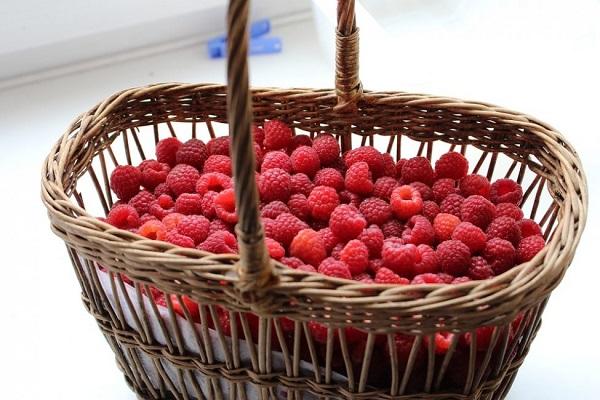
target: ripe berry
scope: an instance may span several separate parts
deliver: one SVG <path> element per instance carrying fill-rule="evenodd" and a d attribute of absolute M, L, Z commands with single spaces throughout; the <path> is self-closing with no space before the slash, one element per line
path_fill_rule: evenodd
<path fill-rule="evenodd" d="M 224 174 L 217 172 L 213 172 L 211 173 L 205 173 L 200 176 L 196 183 L 195 189 L 198 194 L 203 195 L 209 191 L 221 192 L 222 190 L 229 189 L 233 187 L 232 178 Z"/>
<path fill-rule="evenodd" d="M 506 271 L 514 266 L 516 258 L 516 251 L 511 243 L 506 240 L 498 238 L 491 238 L 486 244 L 483 255 L 492 268 L 495 274 L 498 275 Z"/>
<path fill-rule="evenodd" d="M 164 194 L 165 195 L 174 196 L 174 194 L 170 189 L 166 183 L 166 182 L 157 185 L 154 190 L 153 194 L 154 194 L 156 198 Z"/>
<path fill-rule="evenodd" d="M 493 270 L 484 257 L 477 256 L 471 258 L 471 263 L 467 272 L 467 275 L 472 279 L 477 280 L 481 280 L 488 279 L 494 276 Z"/>
<path fill-rule="evenodd" d="M 520 230 L 516 222 L 513 218 L 507 217 L 497 217 L 491 222 L 486 231 L 488 238 L 495 238 L 495 237 L 507 240 L 511 242 L 514 246 L 518 245 L 521 238 Z"/>
<path fill-rule="evenodd" d="M 347 168 L 349 168 L 353 165 L 360 162 L 365 162 L 369 168 L 374 177 L 379 177 L 383 175 L 384 167 L 384 159 L 381 153 L 372 146 L 362 146 L 348 151 L 344 156 L 344 162 Z"/>
<path fill-rule="evenodd" d="M 440 213 L 434 218 L 433 225 L 435 235 L 438 242 L 442 242 L 450 239 L 455 229 L 461 222 L 459 218 L 451 214 Z"/>
<path fill-rule="evenodd" d="M 208 235 L 209 236 L 216 232 L 221 231 L 227 231 L 231 233 L 233 233 L 233 227 L 228 224 L 222 220 L 218 219 L 213 219 L 210 223 Z"/>
<path fill-rule="evenodd" d="M 434 178 L 434 172 L 428 159 L 424 157 L 414 157 L 405 161 L 402 166 L 401 175 L 402 179 L 405 184 L 411 183 L 417 181 L 425 183 L 427 185 L 432 185 Z"/>
<path fill-rule="evenodd" d="M 404 225 L 400 222 L 397 220 L 393 219 L 388 221 L 382 225 L 382 231 L 386 239 L 387 238 L 392 237 L 396 237 L 400 238 L 401 237 L 404 230 Z"/>
<path fill-rule="evenodd" d="M 220 155 L 229 156 L 230 152 L 230 139 L 227 135 L 222 137 L 219 137 L 209 140 L 207 144 L 207 148 L 209 155 Z"/>
<path fill-rule="evenodd" d="M 271 237 L 281 243 L 285 247 L 289 246 L 296 235 L 302 230 L 308 228 L 308 225 L 290 213 L 281 213 L 274 221 L 273 231 Z"/>
<path fill-rule="evenodd" d="M 266 150 L 275 150 L 286 149 L 290 143 L 292 139 L 293 134 L 291 129 L 284 122 L 277 120 L 271 120 L 264 123 L 265 136 L 263 144 Z"/>
<path fill-rule="evenodd" d="M 289 213 L 290 211 L 288 206 L 281 201 L 277 200 L 268 203 L 262 206 L 261 211 L 261 217 L 266 218 L 270 218 L 274 219 L 278 216 L 283 213 Z"/>
<path fill-rule="evenodd" d="M 135 208 L 139 215 L 145 214 L 149 212 L 149 208 L 151 203 L 156 200 L 155 196 L 151 193 L 147 191 L 143 190 L 138 193 L 129 200 L 128 204 Z"/>
<path fill-rule="evenodd" d="M 414 275 L 414 269 L 418 256 L 417 247 L 411 244 L 402 244 L 402 241 L 398 239 L 386 239 L 384 242 L 381 253 L 384 267 L 388 268 L 394 272 L 402 276 L 411 277 Z"/>
<path fill-rule="evenodd" d="M 348 204 L 353 206 L 357 208 L 359 207 L 362 200 L 361 196 L 357 194 L 351 192 L 347 190 L 343 190 L 339 193 L 340 203 L 343 204 Z"/>
<path fill-rule="evenodd" d="M 287 203 L 290 212 L 297 217 L 302 220 L 307 220 L 311 214 L 311 210 L 307 198 L 302 194 L 296 193 L 298 194 L 292 194 L 289 199 Z"/>
<path fill-rule="evenodd" d="M 110 211 L 107 217 L 107 222 L 112 225 L 118 228 L 123 229 L 131 229 L 139 227 L 140 222 L 138 213 L 135 208 L 129 205 L 125 204 L 121 204 L 119 205 L 115 205 Z"/>
<path fill-rule="evenodd" d="M 267 237 L 266 239 L 265 237 L 265 244 L 270 257 L 276 260 L 280 260 L 284 257 L 285 253 L 285 249 L 281 246 L 281 244 L 273 239 Z"/>
<path fill-rule="evenodd" d="M 204 216 L 198 215 L 186 215 L 179 221 L 176 228 L 179 233 L 186 236 L 191 238 L 196 245 L 202 242 L 207 238 L 210 226 L 210 222 Z"/>
<path fill-rule="evenodd" d="M 178 196 L 183 193 L 190 193 L 194 192 L 196 183 L 200 176 L 199 172 L 194 167 L 184 164 L 179 164 L 170 171 L 167 177 L 166 182 L 172 192 Z"/>
<path fill-rule="evenodd" d="M 284 264 L 293 269 L 295 269 L 305 264 L 304 263 L 303 261 L 296 257 L 282 257 L 280 261 Z"/>
<path fill-rule="evenodd" d="M 416 275 L 413 279 L 412 278 L 411 284 L 443 284 L 445 283 L 443 279 L 437 274 L 433 273 L 424 273 Z"/>
<path fill-rule="evenodd" d="M 288 146 L 287 151 L 290 155 L 294 150 L 302 146 L 312 147 L 312 140 L 308 135 L 304 134 L 299 134 L 293 136 Z"/>
<path fill-rule="evenodd" d="M 294 174 L 291 176 L 290 187 L 291 194 L 299 193 L 304 195 L 308 197 L 315 186 L 307 175 L 301 173 L 297 174 Z"/>
<path fill-rule="evenodd" d="M 361 274 L 354 276 L 353 275 L 353 280 L 354 280 L 361 283 L 369 284 L 374 283 L 374 281 L 372 277 L 367 273 L 361 273 Z"/>
<path fill-rule="evenodd" d="M 347 265 L 340 261 L 334 260 L 330 262 L 323 262 L 319 265 L 318 270 L 319 273 L 337 278 L 352 279 L 350 271 Z"/>
<path fill-rule="evenodd" d="M 534 221 L 530 219 L 523 219 L 517 223 L 520 229 L 521 233 L 521 237 L 524 238 L 535 235 L 543 235 L 540 226 Z"/>
<path fill-rule="evenodd" d="M 265 135 L 264 129 L 261 127 L 257 126 L 253 126 L 252 131 L 254 141 L 262 147 Z"/>
<path fill-rule="evenodd" d="M 318 153 L 319 158 L 322 165 L 331 165 L 339 158 L 340 154 L 340 149 L 339 145 L 337 141 L 332 135 L 328 134 L 321 134 L 315 138 L 312 145 L 313 149 Z"/>
<path fill-rule="evenodd" d="M 160 195 L 157 199 L 150 204 L 149 209 L 149 213 L 162 220 L 163 218 L 171 212 L 174 212 L 174 203 L 171 197 L 167 195 Z"/>
<path fill-rule="evenodd" d="M 455 194 L 459 191 L 456 187 L 456 181 L 452 179 L 447 178 L 443 179 L 439 179 L 435 181 L 432 187 L 433 198 L 435 202 L 440 203 L 448 196 L 452 194 Z"/>
<path fill-rule="evenodd" d="M 144 160 L 138 167 L 141 173 L 141 185 L 150 191 L 152 191 L 160 184 L 165 182 L 167 175 L 170 170 L 169 165 L 165 163 L 161 163 L 155 160 Z"/>
<path fill-rule="evenodd" d="M 460 214 L 462 221 L 470 222 L 482 229 L 486 229 L 490 222 L 494 219 L 495 213 L 495 206 L 490 201 L 483 197 L 478 195 L 472 195 L 465 199 L 461 206 Z"/>
<path fill-rule="evenodd" d="M 201 171 L 204 163 L 208 157 L 208 151 L 204 142 L 198 139 L 192 138 L 184 143 L 180 146 L 176 153 L 176 160 L 177 164 L 187 164 L 192 166 Z"/>
<path fill-rule="evenodd" d="M 380 225 L 384 223 L 392 217 L 392 213 L 390 205 L 385 201 L 379 198 L 375 197 L 371 197 L 363 200 L 360 205 L 359 208 L 360 213 L 364 216 L 368 224 Z"/>
<path fill-rule="evenodd" d="M 421 198 L 425 201 L 434 199 L 433 198 L 433 193 L 432 188 L 421 182 L 413 182 L 409 185 L 418 190 L 421 195 Z"/>
<path fill-rule="evenodd" d="M 393 177 L 397 176 L 396 175 L 396 164 L 392 156 L 388 153 L 384 153 L 382 154 L 383 158 L 383 169 L 382 176 Z"/>
<path fill-rule="evenodd" d="M 449 194 L 440 204 L 440 212 L 445 213 L 451 214 L 460 217 L 461 215 L 461 207 L 465 199 L 461 195 L 457 194 Z"/>
<path fill-rule="evenodd" d="M 399 219 L 406 220 L 412 216 L 421 212 L 423 205 L 423 201 L 418 190 L 408 185 L 397 187 L 392 191 L 390 203 L 392 210 Z"/>
<path fill-rule="evenodd" d="M 281 151 L 270 151 L 264 155 L 261 166 L 261 172 L 264 172 L 269 169 L 278 168 L 282 169 L 289 173 L 293 172 L 292 171 L 292 162 L 289 156 L 285 152 Z"/>
<path fill-rule="evenodd" d="M 203 196 L 201 202 L 202 213 L 205 217 L 210 218 L 214 218 L 216 215 L 214 201 L 218 193 L 214 191 L 207 191 Z"/>
<path fill-rule="evenodd" d="M 375 283 L 384 284 L 396 284 L 405 285 L 411 283 L 408 279 L 400 276 L 388 268 L 382 266 L 377 272 L 374 279 Z"/>
<path fill-rule="evenodd" d="M 195 193 L 183 193 L 175 200 L 175 212 L 180 213 L 186 215 L 198 214 L 199 215 L 203 213 L 202 206 L 202 195 Z"/>
<path fill-rule="evenodd" d="M 293 151 L 290 157 L 292 166 L 293 173 L 303 173 L 312 178 L 320 168 L 320 161 L 319 157 L 317 153 L 312 147 L 306 146 L 300 146 Z"/>
<path fill-rule="evenodd" d="M 178 227 L 177 226 L 184 216 L 183 214 L 172 212 L 163 218 L 162 221 L 168 231 L 174 230 Z"/>
<path fill-rule="evenodd" d="M 170 137 L 159 141 L 156 146 L 156 154 L 158 162 L 167 164 L 172 167 L 176 165 L 176 155 L 177 151 L 181 145 L 181 143 L 178 139 L 174 137 Z"/>
<path fill-rule="evenodd" d="M 166 227 L 158 220 L 151 220 L 143 223 L 140 227 L 138 231 L 140 235 L 150 239 L 157 240 L 161 240 L 166 234 Z"/>
<path fill-rule="evenodd" d="M 375 275 L 383 266 L 383 260 L 379 259 L 371 259 L 369 262 L 368 268 L 367 268 L 369 272 L 373 275 Z"/>
<path fill-rule="evenodd" d="M 458 180 L 466 176 L 468 172 L 468 161 L 463 155 L 457 152 L 449 152 L 442 155 L 435 163 L 435 171 L 437 178 L 449 178 Z"/>
<path fill-rule="evenodd" d="M 422 213 L 424 217 L 426 217 L 432 223 L 434 219 L 440 212 L 439 206 L 433 201 L 425 201 L 424 200 Z"/>
<path fill-rule="evenodd" d="M 437 254 L 433 248 L 429 246 L 424 244 L 417 245 L 418 256 L 417 254 L 417 261 L 414 267 L 414 272 L 417 276 L 419 274 L 430 273 L 435 273 L 439 272 L 439 262 Z"/>
<path fill-rule="evenodd" d="M 331 215 L 329 222 L 329 226 L 333 234 L 342 240 L 347 241 L 358 237 L 367 224 L 365 218 L 360 214 L 356 208 L 350 205 L 340 205 L 335 208 Z"/>
<path fill-rule="evenodd" d="M 435 231 L 428 219 L 420 215 L 416 215 L 410 218 L 404 231 L 403 230 L 402 238 L 405 243 L 410 243 L 416 245 L 424 244 L 431 245 L 433 244 L 435 237 Z"/>
<path fill-rule="evenodd" d="M 346 189 L 353 193 L 364 196 L 366 196 L 372 193 L 374 186 L 371 173 L 369 166 L 366 162 L 360 161 L 352 164 L 346 172 L 345 181 L 345 185 Z"/>
<path fill-rule="evenodd" d="M 226 175 L 232 177 L 232 166 L 230 157 L 223 155 L 212 155 L 207 158 L 204 164 L 203 173 L 218 172 Z"/>
<path fill-rule="evenodd" d="M 381 254 L 381 249 L 383 245 L 384 239 L 384 235 L 381 229 L 376 225 L 372 225 L 367 228 L 359 235 L 357 239 L 364 243 L 368 247 L 370 258 L 379 258 Z"/>
<path fill-rule="evenodd" d="M 354 239 L 349 241 L 340 252 L 340 260 L 344 262 L 348 267 L 353 276 L 363 273 L 366 269 L 369 261 L 369 250 L 365 244 L 362 241 Z"/>
<path fill-rule="evenodd" d="M 499 179 L 491 185 L 490 198 L 492 202 L 496 204 L 501 203 L 513 203 L 518 205 L 521 201 L 523 194 L 522 187 L 518 183 L 511 179 L 506 178 L 502 179 Z"/>
<path fill-rule="evenodd" d="M 508 217 L 512 218 L 516 221 L 523 219 L 524 215 L 520 207 L 512 203 L 501 203 L 496 205 L 496 218 L 501 217 Z"/>
<path fill-rule="evenodd" d="M 340 203 L 338 194 L 332 187 L 326 186 L 316 186 L 311 192 L 307 199 L 310 212 L 313 218 L 326 221 L 330 217 L 332 212 Z"/>
<path fill-rule="evenodd" d="M 457 225 L 453 232 L 451 236 L 452 239 L 460 241 L 468 246 L 471 252 L 472 253 L 476 253 L 484 249 L 486 244 L 487 238 L 485 232 L 478 227 L 468 222 L 462 222 Z"/>
<path fill-rule="evenodd" d="M 261 200 L 267 202 L 275 200 L 287 201 L 290 195 L 290 189 L 291 177 L 287 172 L 279 168 L 274 168 L 266 171 L 260 175 L 258 182 L 258 187 Z"/>
<path fill-rule="evenodd" d="M 110 182 L 110 187 L 120 200 L 127 201 L 137 194 L 139 192 L 142 178 L 140 170 L 138 168 L 128 165 L 118 166 L 111 172 Z"/>
<path fill-rule="evenodd" d="M 460 192 L 465 198 L 474 195 L 479 195 L 489 199 L 490 194 L 491 186 L 489 181 L 486 177 L 476 174 L 471 174 L 461 179 L 459 184 Z"/>
<path fill-rule="evenodd" d="M 318 186 L 328 186 L 333 188 L 337 191 L 340 191 L 344 189 L 344 178 L 341 173 L 337 170 L 332 168 L 324 168 L 317 172 L 314 178 L 314 184 Z"/>
<path fill-rule="evenodd" d="M 517 260 L 520 264 L 528 261 L 532 259 L 535 255 L 543 249 L 545 245 L 545 241 L 543 237 L 539 235 L 535 235 L 533 236 L 529 236 L 523 239 L 519 244 L 517 250 Z"/>
<path fill-rule="evenodd" d="M 234 235 L 230 232 L 223 230 L 219 230 L 209 235 L 206 240 L 199 245 L 198 249 L 217 254 L 237 253 L 238 251 L 237 241 Z"/>
<path fill-rule="evenodd" d="M 217 217 L 226 222 L 230 224 L 234 224 L 237 223 L 238 219 L 236 212 L 235 201 L 235 194 L 233 189 L 226 189 L 217 195 L 214 200 L 215 206 L 215 210 Z"/>
<path fill-rule="evenodd" d="M 307 325 L 313 339 L 317 342 L 323 344 L 327 343 L 327 335 L 328 329 L 326 325 L 313 321 L 309 321 Z"/>
<path fill-rule="evenodd" d="M 407 159 L 402 158 L 398 160 L 396 164 L 396 173 L 395 177 L 400 180 L 402 179 L 402 175 L 401 174 L 402 168 L 407 160 Z"/>
<path fill-rule="evenodd" d="M 195 248 L 194 242 L 192 239 L 186 236 L 179 233 L 175 230 L 169 230 L 165 235 L 163 239 L 165 241 L 181 247 L 191 248 Z"/>
<path fill-rule="evenodd" d="M 392 193 L 394 189 L 398 186 L 398 181 L 391 177 L 385 176 L 377 179 L 374 185 L 373 192 L 373 196 L 381 198 L 387 201 L 389 201 Z"/>
<path fill-rule="evenodd" d="M 471 254 L 469 248 L 463 243 L 457 240 L 448 240 L 439 244 L 436 250 L 438 257 L 441 269 L 443 272 L 451 275 L 458 276 L 464 275 L 467 271 L 469 267 L 471 259 Z"/>

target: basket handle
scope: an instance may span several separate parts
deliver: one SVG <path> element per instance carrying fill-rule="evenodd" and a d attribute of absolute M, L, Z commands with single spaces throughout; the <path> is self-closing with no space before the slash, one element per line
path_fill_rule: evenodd
<path fill-rule="evenodd" d="M 258 308 L 261 299 L 268 302 L 264 295 L 272 285 L 278 281 L 265 245 L 264 234 L 259 211 L 259 199 L 255 176 L 255 160 L 252 133 L 252 115 L 248 73 L 248 30 L 249 0 L 229 0 L 227 19 L 228 50 L 227 65 L 227 107 L 236 197 L 236 204 L 239 222 L 236 228 L 240 257 L 237 270 L 239 277 L 236 287 L 242 295 L 243 299 Z M 339 0 L 337 12 L 338 24 L 336 34 L 336 92 L 338 99 L 335 110 L 341 113 L 356 112 L 356 104 L 362 94 L 362 86 L 358 77 L 358 32 L 355 19 L 354 0 Z M 342 142 L 342 148 L 346 148 Z"/>

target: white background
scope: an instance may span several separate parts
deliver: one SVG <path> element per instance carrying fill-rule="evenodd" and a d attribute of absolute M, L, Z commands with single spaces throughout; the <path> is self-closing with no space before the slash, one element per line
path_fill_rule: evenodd
<path fill-rule="evenodd" d="M 599 98 L 600 88 L 600 2 L 592 0 L 562 1 L 453 1 L 374 1 L 363 2 L 369 15 L 359 14 L 361 30 L 361 77 L 366 88 L 423 92 L 486 101 L 534 115 L 561 130 L 579 152 L 587 172 L 590 195 L 588 224 L 571 269 L 552 297 L 544 316 L 544 324 L 513 386 L 509 399 L 597 399 L 599 348 L 596 337 L 598 333 L 598 228 L 600 221 L 597 202 L 600 180 Z M 81 303 L 78 286 L 63 245 L 49 230 L 45 211 L 39 199 L 39 172 L 45 155 L 73 117 L 115 91 L 132 86 L 161 81 L 224 82 L 224 60 L 208 60 L 199 39 L 184 38 L 153 55 L 152 48 L 127 61 L 123 56 L 101 59 L 104 66 L 72 73 L 72 69 L 53 70 L 53 79 L 41 79 L 49 75 L 29 75 L 1 83 L 0 100 L 0 244 L 3 257 L 0 291 L 3 309 L 0 358 L 3 397 L 9 399 L 134 399 L 115 365 L 111 351 Z M 333 80 L 330 40 L 317 32 L 331 33 L 326 10 L 318 6 L 318 25 L 307 15 L 283 19 L 273 32 L 284 39 L 284 53 L 277 55 L 251 58 L 251 77 L 253 85 L 331 87 Z M 1 36 L 18 36 L 20 14 L 0 8 Z M 26 39 L 39 44 L 51 28 L 42 20 Z M 47 20 L 53 20 L 55 11 L 68 16 L 70 9 L 47 9 Z M 23 71 L 33 70 L 30 58 L 23 58 Z M 83 25 L 102 24 L 104 18 L 88 21 Z M 147 5 L 164 12 L 156 0 Z M 2 47 L 12 42 L 3 37 Z"/>

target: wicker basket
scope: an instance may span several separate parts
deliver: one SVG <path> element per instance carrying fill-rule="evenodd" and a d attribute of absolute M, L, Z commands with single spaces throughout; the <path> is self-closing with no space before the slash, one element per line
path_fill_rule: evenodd
<path fill-rule="evenodd" d="M 95 319 L 115 354 L 118 365 L 138 397 L 152 399 L 290 398 L 397 399 L 501 399 L 506 395 L 540 325 L 541 314 L 552 290 L 560 281 L 571 260 L 585 224 L 587 201 L 585 178 L 577 154 L 557 131 L 530 117 L 483 103 L 399 92 L 363 92 L 358 77 L 358 37 L 352 0 L 340 0 L 338 6 L 336 90 L 288 89 L 248 89 L 246 50 L 248 4 L 243 0 L 231 0 L 229 10 L 229 87 L 211 84 L 162 84 L 126 90 L 112 96 L 78 117 L 52 149 L 43 168 L 42 195 L 54 231 L 65 243 L 82 290 L 83 303 Z M 450 285 L 368 285 L 294 270 L 267 259 L 259 217 L 250 124 L 276 118 L 312 135 L 325 130 L 337 136 L 345 151 L 356 145 L 384 146 L 397 158 L 418 153 L 431 158 L 438 152 L 457 149 L 471 159 L 475 171 L 491 177 L 513 177 L 526 188 L 522 206 L 542 227 L 549 244 L 534 259 L 490 280 Z M 107 181 L 113 166 L 144 159 L 162 135 L 215 137 L 229 120 L 239 220 L 237 231 L 241 255 L 216 255 L 148 239 L 115 228 L 95 218 L 114 204 Z M 189 296 L 200 304 L 200 324 L 194 322 L 186 307 L 184 319 L 176 314 L 168 295 L 166 307 L 159 307 L 145 295 L 152 287 L 177 296 Z M 361 328 L 367 335 L 359 369 L 353 359 L 356 353 L 344 327 Z M 314 342 L 306 325 L 311 320 L 328 324 L 327 341 L 323 344 Z M 436 332 L 454 332 L 448 353 L 437 355 L 433 339 Z M 217 317 L 217 306 L 226 309 L 233 322 L 229 338 L 218 324 L 209 324 Z M 492 342 L 483 349 L 477 343 L 476 327 L 493 326 Z M 400 357 L 396 345 L 397 332 L 411 337 L 409 357 Z M 258 337 L 253 337 L 249 322 L 256 315 Z M 458 340 L 462 333 L 470 333 L 471 341 L 466 346 Z"/>

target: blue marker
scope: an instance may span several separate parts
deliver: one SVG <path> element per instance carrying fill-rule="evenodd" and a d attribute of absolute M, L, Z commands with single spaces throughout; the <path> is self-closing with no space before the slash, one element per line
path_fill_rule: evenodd
<path fill-rule="evenodd" d="M 209 57 L 214 58 L 219 58 L 224 57 L 224 53 L 222 49 L 227 47 L 225 44 L 227 39 L 225 34 L 220 36 L 210 39 L 207 44 L 208 51 Z M 255 22 L 251 24 L 249 33 L 250 35 L 251 41 L 255 38 L 262 36 L 270 32 L 270 20 L 266 19 L 262 19 Z"/>

